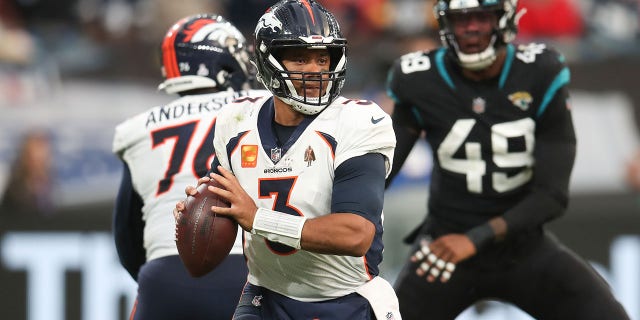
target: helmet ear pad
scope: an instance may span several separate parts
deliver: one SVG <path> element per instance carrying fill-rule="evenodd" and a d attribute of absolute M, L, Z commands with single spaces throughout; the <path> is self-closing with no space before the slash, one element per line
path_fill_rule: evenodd
<path fill-rule="evenodd" d="M 308 115 L 319 113 L 338 97 L 344 84 L 346 69 L 346 39 L 343 38 L 337 21 L 333 15 L 318 3 L 312 0 L 302 3 L 296 0 L 281 1 L 273 6 L 260 18 L 254 34 L 255 58 L 259 81 L 276 96 L 289 105 L 295 110 Z M 309 79 L 322 79 L 328 83 L 325 94 L 314 97 L 300 96 L 294 87 L 291 79 L 296 77 L 300 78 L 300 73 L 286 70 L 282 64 L 280 51 L 289 48 L 303 48 L 328 49 L 331 59 L 329 71 L 319 73 Z"/>

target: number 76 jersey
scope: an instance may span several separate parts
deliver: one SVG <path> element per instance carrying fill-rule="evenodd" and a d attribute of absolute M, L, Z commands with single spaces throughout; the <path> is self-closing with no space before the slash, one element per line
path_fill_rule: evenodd
<path fill-rule="evenodd" d="M 220 113 L 216 125 L 214 143 L 216 158 L 222 166 L 232 171 L 248 194 L 252 197 L 258 207 L 275 210 L 288 214 L 310 218 L 326 215 L 332 213 L 332 192 L 336 168 L 349 159 L 369 153 L 381 153 L 386 159 L 386 175 L 390 170 L 395 144 L 395 137 L 390 116 L 373 102 L 338 98 L 317 116 L 307 116 L 286 141 L 279 143 L 273 130 L 274 108 L 272 97 L 255 98 L 248 97 L 238 100 Z M 244 249 L 250 271 L 249 280 L 252 284 L 263 286 L 286 296 L 303 301 L 321 301 L 350 294 L 358 287 L 378 274 L 378 265 L 382 259 L 382 239 L 381 212 L 353 212 L 375 222 L 379 231 L 368 253 L 363 257 L 355 257 L 313 253 L 268 241 L 263 237 L 246 232 Z M 372 201 L 383 201 L 380 199 L 365 199 Z M 353 199 L 356 203 L 364 199 Z"/>
<path fill-rule="evenodd" d="M 128 119 L 116 127 L 113 144 L 113 151 L 130 169 L 132 186 L 144 202 L 141 215 L 145 223 L 144 230 L 144 245 L 147 257 L 146 261 L 170 255 L 178 255 L 175 239 L 175 223 L 172 213 L 175 203 L 186 198 L 184 191 L 187 185 L 195 185 L 199 177 L 204 176 L 208 170 L 213 156 L 213 129 L 217 114 L 226 104 L 239 97 L 264 92 L 259 90 L 233 92 L 227 91 L 216 93 L 184 96 L 165 105 L 151 108 Z M 242 253 L 239 239 L 232 252 L 236 254 Z"/>
<path fill-rule="evenodd" d="M 388 88 L 391 98 L 395 100 L 394 120 L 398 126 L 424 131 L 434 154 L 434 164 L 429 202 L 429 213 L 444 219 L 472 226 L 484 221 L 489 217 L 500 215 L 524 198 L 530 192 L 540 167 L 552 168 L 557 161 L 547 161 L 551 156 L 552 145 L 575 146 L 575 137 L 571 116 L 567 101 L 570 74 L 562 56 L 539 43 L 519 46 L 507 45 L 505 63 L 499 75 L 489 80 L 473 81 L 463 76 L 460 67 L 451 59 L 448 50 L 443 48 L 430 52 L 417 52 L 406 55 L 396 61 L 389 76 Z M 560 171 L 567 167 L 558 166 Z"/>

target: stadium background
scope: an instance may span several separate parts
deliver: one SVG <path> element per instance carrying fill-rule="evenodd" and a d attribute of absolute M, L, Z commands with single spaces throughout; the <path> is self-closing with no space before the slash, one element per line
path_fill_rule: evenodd
<path fill-rule="evenodd" d="M 114 126 L 123 119 L 147 108 L 175 98 L 155 91 L 159 78 L 157 46 L 168 26 L 180 17 L 197 12 L 218 12 L 228 17 L 249 36 L 260 13 L 274 1 L 256 0 L 184 1 L 155 0 L 0 0 L 0 190 L 12 189 L 28 194 L 20 184 L 9 183 L 26 135 L 42 133 L 50 147 L 46 156 L 51 162 L 47 178 L 28 176 L 38 169 L 27 167 L 21 179 L 41 181 L 42 191 L 25 206 L 0 209 L 0 319 L 57 320 L 108 320 L 125 319 L 135 294 L 135 284 L 119 266 L 111 237 L 111 212 L 120 177 L 120 164 L 110 151 Z M 579 142 L 577 162 L 572 179 L 572 200 L 566 216 L 548 226 L 561 240 L 595 265 L 609 283 L 634 320 L 640 320 L 640 191 L 628 186 L 626 165 L 640 149 L 638 126 L 640 114 L 640 91 L 638 85 L 640 58 L 639 0 L 520 0 L 529 10 L 522 21 L 523 31 L 518 41 L 545 41 L 565 53 L 572 69 L 572 104 Z M 345 92 L 347 96 L 373 100 L 389 111 L 391 106 L 382 89 L 390 62 L 401 54 L 438 45 L 430 8 L 422 0 L 328 0 L 320 1 L 335 11 L 350 42 L 350 66 Z M 424 218 L 430 149 L 420 144 L 385 197 L 385 259 L 382 266 L 383 276 L 393 282 L 407 251 L 400 238 Z M 486 302 L 466 311 L 458 320 L 531 319 L 507 305 Z"/>

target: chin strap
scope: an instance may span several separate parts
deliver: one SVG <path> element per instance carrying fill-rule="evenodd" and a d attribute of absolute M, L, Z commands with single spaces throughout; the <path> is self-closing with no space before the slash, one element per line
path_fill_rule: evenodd
<path fill-rule="evenodd" d="M 455 51 L 461 66 L 466 69 L 472 70 L 474 71 L 481 70 L 490 66 L 496 59 L 496 52 L 494 46 L 496 40 L 496 36 L 494 35 L 491 40 L 491 42 L 487 48 L 483 51 L 478 53 L 470 54 L 466 54 L 461 52 L 456 43 L 455 46 Z"/>

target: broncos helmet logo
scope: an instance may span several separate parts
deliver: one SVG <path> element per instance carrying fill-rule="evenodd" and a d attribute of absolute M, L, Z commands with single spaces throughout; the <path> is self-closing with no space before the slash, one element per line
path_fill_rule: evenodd
<path fill-rule="evenodd" d="M 277 32 L 277 28 L 278 29 L 282 30 L 282 22 L 276 18 L 273 12 L 267 12 L 262 16 L 257 25 L 254 33 L 258 33 L 259 30 L 265 28 L 271 28 L 272 32 Z"/>
<path fill-rule="evenodd" d="M 226 23 L 217 23 L 216 21 L 212 20 L 201 19 L 196 21 L 191 25 L 185 28 L 184 32 L 185 36 L 182 40 L 183 43 L 191 42 L 192 43 L 198 43 L 207 40 L 211 40 L 230 49 L 233 54 L 235 50 L 231 50 L 234 46 L 238 45 L 238 39 L 244 39 L 243 35 L 239 33 L 239 31 L 229 28 Z"/>
<path fill-rule="evenodd" d="M 183 40 L 181 41 L 185 43 L 188 42 L 197 42 L 202 41 L 202 37 L 203 38 L 201 34 L 198 36 L 199 40 L 193 39 L 196 34 L 200 32 L 200 29 L 209 24 L 215 24 L 215 21 L 210 19 L 199 19 L 201 20 L 196 20 L 192 25 L 186 26 L 183 32 L 185 36 Z"/>

